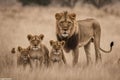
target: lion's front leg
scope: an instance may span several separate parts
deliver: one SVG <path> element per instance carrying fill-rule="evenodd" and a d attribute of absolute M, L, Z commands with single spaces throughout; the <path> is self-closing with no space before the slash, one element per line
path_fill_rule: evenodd
<path fill-rule="evenodd" d="M 79 53 L 79 48 L 77 46 L 77 48 L 73 50 L 72 55 L 73 53 L 73 66 L 74 66 L 78 63 Z"/>

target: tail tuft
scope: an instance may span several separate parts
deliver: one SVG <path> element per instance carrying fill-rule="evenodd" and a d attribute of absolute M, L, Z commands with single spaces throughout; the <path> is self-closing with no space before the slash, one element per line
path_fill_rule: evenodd
<path fill-rule="evenodd" d="M 110 47 L 113 47 L 114 46 L 114 42 L 112 41 L 110 45 Z"/>

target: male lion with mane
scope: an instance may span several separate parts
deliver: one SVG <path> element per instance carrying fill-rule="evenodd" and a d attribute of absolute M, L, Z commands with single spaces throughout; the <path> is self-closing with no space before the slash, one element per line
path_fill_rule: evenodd
<path fill-rule="evenodd" d="M 64 49 L 67 53 L 68 52 L 71 50 L 73 51 L 73 66 L 77 64 L 75 63 L 78 63 L 79 50 L 80 49 L 78 48 L 83 46 L 85 51 L 87 60 L 87 64 L 90 64 L 92 61 L 91 60 L 89 46 L 90 48 L 90 43 L 93 42 L 95 47 L 96 63 L 101 62 L 102 58 L 101 60 L 101 55 L 100 50 L 106 53 L 110 53 L 112 50 L 113 43 L 112 41 L 110 45 L 110 49 L 109 51 L 103 50 L 105 49 L 100 48 L 100 42 L 101 30 L 100 25 L 96 20 L 91 18 L 92 19 L 78 20 L 77 22 L 76 18 L 76 14 L 74 13 L 68 13 L 66 10 L 65 12 L 57 13 L 55 14 L 56 22 L 56 34 L 58 41 L 62 41 L 64 40 L 65 42 Z"/>

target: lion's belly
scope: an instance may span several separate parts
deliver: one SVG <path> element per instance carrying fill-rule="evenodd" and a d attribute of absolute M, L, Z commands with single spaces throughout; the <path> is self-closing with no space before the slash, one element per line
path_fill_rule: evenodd
<path fill-rule="evenodd" d="M 86 23 L 82 24 L 83 23 L 79 24 L 79 29 L 80 27 L 79 31 L 80 29 L 80 34 L 79 43 L 81 46 L 86 44 L 92 39 L 94 34 L 93 27 L 89 22 L 85 24 L 87 24 L 88 25 L 83 25 Z"/>
<path fill-rule="evenodd" d="M 92 32 L 90 33 L 86 33 L 84 32 L 80 34 L 79 43 L 79 44 L 83 45 L 81 44 L 85 44 L 90 41 L 93 37 L 93 33 Z"/>

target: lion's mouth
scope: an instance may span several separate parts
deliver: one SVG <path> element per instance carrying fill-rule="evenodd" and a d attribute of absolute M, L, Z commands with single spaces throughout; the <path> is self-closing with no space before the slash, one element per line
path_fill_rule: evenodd
<path fill-rule="evenodd" d="M 40 47 L 34 47 L 31 49 L 36 50 L 40 49 L 38 48 Z"/>
<path fill-rule="evenodd" d="M 62 36 L 64 37 L 68 37 L 69 34 L 67 33 L 63 33 Z"/>
<path fill-rule="evenodd" d="M 57 54 L 61 54 L 58 52 L 54 52 L 54 54 L 59 55 Z"/>
<path fill-rule="evenodd" d="M 26 57 L 24 57 L 24 61 L 27 61 L 29 59 Z"/>

